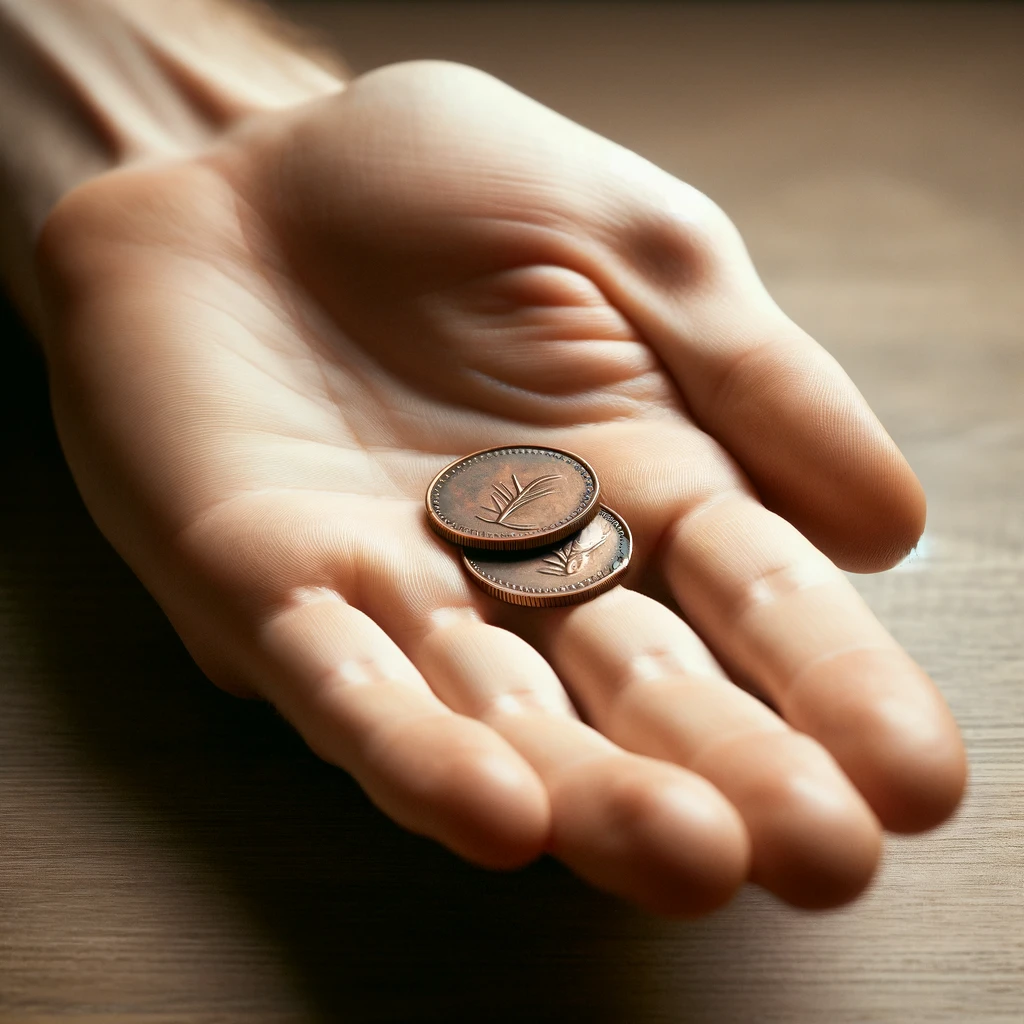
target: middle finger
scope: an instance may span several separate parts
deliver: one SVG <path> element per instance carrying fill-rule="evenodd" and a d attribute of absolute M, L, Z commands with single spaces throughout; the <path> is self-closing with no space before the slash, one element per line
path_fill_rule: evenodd
<path fill-rule="evenodd" d="M 620 587 L 588 603 L 553 614 L 541 622 L 538 641 L 589 719 L 600 731 L 624 747 L 688 767 L 713 783 L 740 811 L 752 840 L 752 879 L 796 905 L 819 907 L 838 904 L 855 896 L 868 882 L 879 859 L 880 831 L 875 817 L 823 747 L 793 730 L 762 703 L 729 681 L 697 635 L 667 607 L 652 599 Z"/>

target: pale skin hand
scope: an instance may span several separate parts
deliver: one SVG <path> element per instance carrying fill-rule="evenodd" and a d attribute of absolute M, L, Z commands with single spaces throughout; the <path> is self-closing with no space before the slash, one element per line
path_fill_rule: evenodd
<path fill-rule="evenodd" d="M 320 755 L 350 771 L 386 814 L 480 864 L 511 868 L 549 851 L 594 884 L 664 913 L 695 914 L 722 904 L 747 877 L 799 906 L 830 906 L 855 896 L 869 880 L 879 855 L 880 827 L 913 832 L 943 821 L 960 799 L 966 766 L 955 725 L 932 684 L 882 628 L 823 550 L 845 567 L 866 570 L 890 565 L 916 542 L 925 515 L 919 485 L 844 373 L 766 297 L 732 225 L 708 199 L 632 154 L 574 125 L 479 72 L 447 64 L 408 64 L 373 72 L 334 97 L 253 119 L 197 157 L 101 176 L 69 194 L 48 221 L 39 250 L 55 416 L 73 473 L 97 522 L 157 598 L 201 666 L 219 686 L 271 699 Z M 548 443 L 578 452 L 598 469 L 606 502 L 625 516 L 635 534 L 635 568 L 628 584 L 571 610 L 519 611 L 485 597 L 466 580 L 456 553 L 427 529 L 422 494 L 438 468 L 467 452 L 502 443 Z M 768 698 L 778 714 L 732 681 L 721 666 Z"/>

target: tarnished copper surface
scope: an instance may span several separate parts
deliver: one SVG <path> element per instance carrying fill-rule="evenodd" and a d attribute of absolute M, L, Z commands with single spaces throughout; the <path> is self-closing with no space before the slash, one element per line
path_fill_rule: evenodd
<path fill-rule="evenodd" d="M 555 545 L 541 550 L 513 553 L 466 550 L 463 554 L 464 564 L 477 584 L 492 596 L 513 604 L 537 607 L 567 605 L 589 600 L 618 584 L 627 569 L 631 553 L 632 541 L 628 526 L 615 512 L 601 505 L 598 513 L 588 525 Z"/>
<path fill-rule="evenodd" d="M 431 527 L 448 541 L 462 546 L 493 550 L 523 550 L 550 545 L 583 528 L 598 512 L 599 485 L 593 469 L 580 457 L 559 449 L 535 446 L 506 446 L 480 451 L 450 464 L 437 475 L 426 492 L 426 507 Z"/>

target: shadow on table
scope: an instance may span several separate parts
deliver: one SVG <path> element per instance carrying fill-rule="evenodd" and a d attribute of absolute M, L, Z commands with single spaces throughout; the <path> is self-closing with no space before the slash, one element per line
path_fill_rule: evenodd
<path fill-rule="evenodd" d="M 157 817 L 190 854 L 211 865 L 259 924 L 277 938 L 290 959 L 297 986 L 324 1019 L 358 1021 L 634 1020 L 651 1018 L 641 1010 L 651 956 L 672 972 L 672 950 L 661 949 L 656 937 L 674 926 L 654 921 L 586 888 L 558 865 L 547 860 L 515 875 L 492 874 L 468 867 L 433 844 L 401 832 L 376 811 L 344 773 L 318 761 L 267 705 L 228 698 L 203 678 L 152 600 L 91 524 L 63 462 L 50 421 L 42 363 L 28 342 L 15 346 L 13 366 L 0 383 L 0 457 L 6 493 L 0 500 L 6 542 L 0 551 L 4 578 L 17 580 L 19 618 L 43 660 L 40 684 L 57 690 L 48 696 L 64 719 L 80 759 L 112 780 L 113 787 Z M 697 1018 L 709 1011 L 683 977 L 670 986 Z M 690 963 L 683 975 L 701 975 Z"/>

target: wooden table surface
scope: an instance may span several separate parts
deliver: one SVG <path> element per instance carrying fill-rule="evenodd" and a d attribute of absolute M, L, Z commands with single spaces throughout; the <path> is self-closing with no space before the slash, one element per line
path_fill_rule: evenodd
<path fill-rule="evenodd" d="M 42 370 L 25 344 L 0 375 L 0 1023 L 41 1024 L 496 1021 L 844 1024 L 1024 1022 L 1024 126 L 1024 9 L 1010 5 L 824 6 L 391 4 L 300 7 L 300 15 L 336 33 L 356 70 L 417 55 L 473 62 L 649 157 L 713 195 L 735 218 L 781 303 L 844 362 L 918 470 L 931 497 L 929 526 L 918 556 L 891 573 L 856 581 L 875 610 L 939 681 L 965 730 L 974 768 L 970 796 L 958 819 L 930 836 L 890 841 L 878 884 L 857 905 L 824 916 L 799 913 L 752 889 L 711 919 L 696 923 L 660 922 L 589 890 L 552 862 L 510 876 L 479 872 L 385 822 L 341 773 L 317 762 L 267 707 L 230 699 L 204 681 L 151 601 L 98 535 L 80 506 L 50 430 Z"/>

